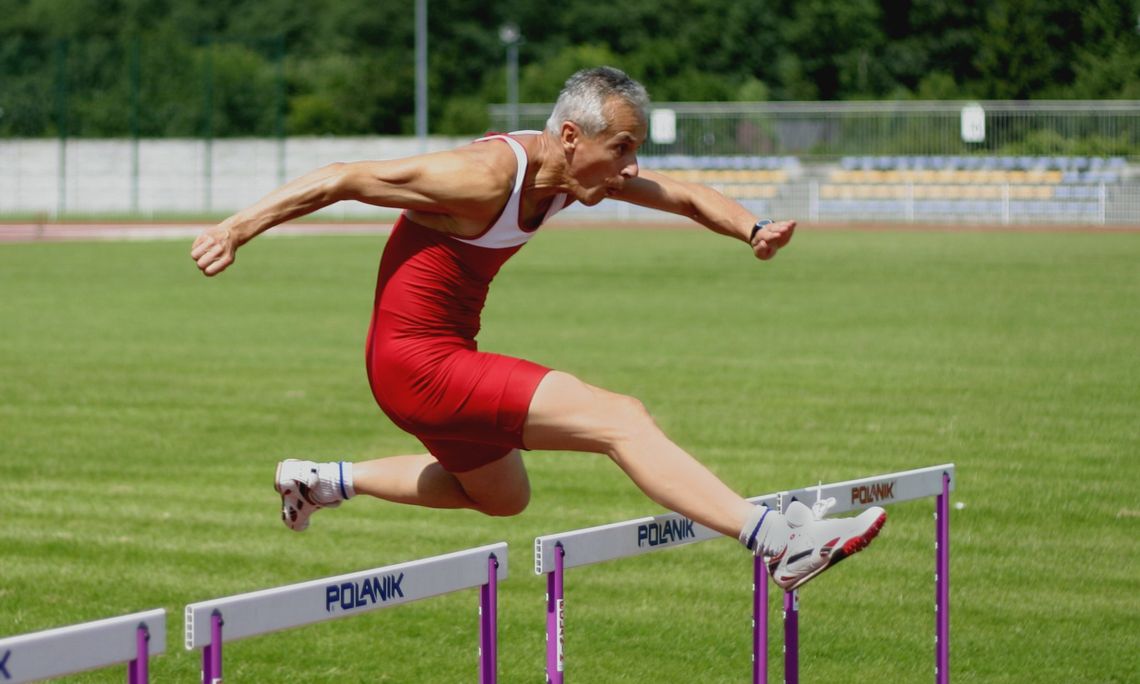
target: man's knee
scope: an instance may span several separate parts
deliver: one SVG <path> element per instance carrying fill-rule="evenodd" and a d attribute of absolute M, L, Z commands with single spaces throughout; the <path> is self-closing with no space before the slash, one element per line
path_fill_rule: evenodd
<path fill-rule="evenodd" d="M 612 448 L 634 440 L 650 431 L 657 430 L 656 425 L 646 406 L 638 398 L 626 395 L 613 394 L 605 410 L 605 415 L 611 420 L 609 441 Z"/>

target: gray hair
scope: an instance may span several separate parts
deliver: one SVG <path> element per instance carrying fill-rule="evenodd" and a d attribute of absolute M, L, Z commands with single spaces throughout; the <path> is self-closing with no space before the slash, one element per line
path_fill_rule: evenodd
<path fill-rule="evenodd" d="M 622 71 L 613 67 L 604 66 L 577 71 L 566 81 L 546 125 L 546 131 L 558 135 L 563 123 L 569 121 L 578 125 L 588 137 L 602 132 L 609 126 L 603 107 L 610 98 L 618 97 L 634 107 L 645 119 L 649 104 L 649 98 L 645 87 Z"/>

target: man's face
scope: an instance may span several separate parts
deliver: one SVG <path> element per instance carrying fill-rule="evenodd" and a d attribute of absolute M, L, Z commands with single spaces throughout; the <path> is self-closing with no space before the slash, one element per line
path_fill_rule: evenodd
<path fill-rule="evenodd" d="M 574 198 L 583 204 L 589 206 L 595 205 L 608 196 L 612 196 L 621 190 L 626 180 L 637 176 L 638 170 L 636 155 L 647 136 L 647 123 L 636 108 L 619 98 L 612 98 L 605 104 L 604 111 L 609 125 L 605 130 L 593 136 L 585 136 L 575 127 L 574 135 L 568 136 L 564 125 L 563 140 L 564 145 L 572 140 L 572 152 L 569 158 L 569 170 Z"/>

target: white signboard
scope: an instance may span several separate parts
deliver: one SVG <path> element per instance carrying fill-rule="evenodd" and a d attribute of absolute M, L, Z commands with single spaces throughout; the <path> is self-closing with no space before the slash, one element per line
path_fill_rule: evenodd
<path fill-rule="evenodd" d="M 979 104 L 970 104 L 963 107 L 961 111 L 961 135 L 963 142 L 970 143 L 980 143 L 985 141 L 985 111 Z"/>
<path fill-rule="evenodd" d="M 675 142 L 676 138 L 676 116 L 674 110 L 661 108 L 652 110 L 650 125 L 650 135 L 652 142 L 660 144 L 671 144 Z"/>

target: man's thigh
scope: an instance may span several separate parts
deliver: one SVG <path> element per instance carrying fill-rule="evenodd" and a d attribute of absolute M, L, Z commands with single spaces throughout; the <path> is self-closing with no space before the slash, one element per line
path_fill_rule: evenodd
<path fill-rule="evenodd" d="M 620 436 L 646 413 L 637 400 L 588 384 L 565 372 L 551 371 L 540 382 L 532 398 L 522 435 L 523 443 L 528 449 L 581 451 L 605 454 Z"/>

